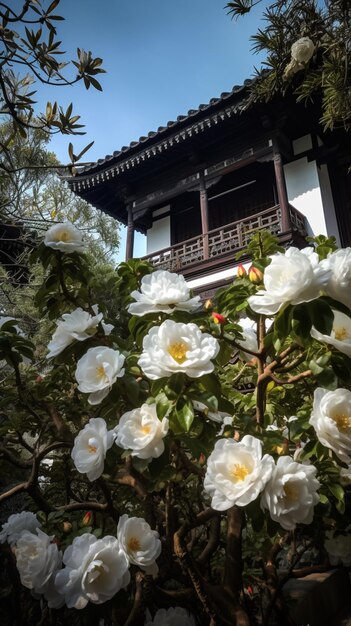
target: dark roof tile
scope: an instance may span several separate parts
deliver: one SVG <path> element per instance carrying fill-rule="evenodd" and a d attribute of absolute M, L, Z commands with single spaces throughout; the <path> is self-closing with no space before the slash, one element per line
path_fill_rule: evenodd
<path fill-rule="evenodd" d="M 100 159 L 95 163 L 81 169 L 78 175 L 96 169 L 97 165 L 103 164 L 104 162 L 120 156 L 122 152 L 125 153 L 143 143 L 153 138 L 159 134 L 176 125 L 181 124 L 189 118 L 198 115 L 203 111 L 219 104 L 233 95 L 243 91 L 253 83 L 255 79 L 248 79 L 244 81 L 243 85 L 235 85 L 230 92 L 222 92 L 219 98 L 211 98 L 208 104 L 200 104 L 197 109 L 190 109 L 186 115 L 179 115 L 176 121 L 171 120 L 167 122 L 167 126 L 160 126 L 157 131 L 150 131 L 147 136 L 141 136 L 138 141 L 132 141 L 129 146 L 123 146 L 120 150 L 114 151 L 112 156 L 108 155 L 104 159 Z"/>

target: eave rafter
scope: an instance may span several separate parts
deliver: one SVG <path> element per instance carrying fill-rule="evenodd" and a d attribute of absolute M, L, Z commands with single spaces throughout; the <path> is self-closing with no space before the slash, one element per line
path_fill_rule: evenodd
<path fill-rule="evenodd" d="M 163 139 L 114 165 L 95 173 L 85 175 L 81 174 L 74 178 L 67 179 L 67 181 L 74 192 L 78 193 L 86 191 L 101 184 L 115 179 L 120 175 L 132 170 L 143 163 L 169 150 L 171 150 L 213 127 L 231 118 L 244 108 L 243 107 L 243 102 L 230 106 L 210 115 L 186 128 L 182 129 L 166 138 Z"/>

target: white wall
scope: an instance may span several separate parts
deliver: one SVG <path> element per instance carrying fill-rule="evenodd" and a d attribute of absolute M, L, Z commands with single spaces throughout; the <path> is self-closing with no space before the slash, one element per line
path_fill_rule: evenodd
<path fill-rule="evenodd" d="M 231 278 L 234 279 L 237 275 L 237 269 L 240 263 L 235 264 L 231 268 L 220 271 L 207 276 L 204 276 L 197 279 L 188 280 L 187 283 L 190 288 L 196 288 L 202 286 L 210 285 L 218 281 L 227 279 Z M 246 270 L 251 266 L 251 262 L 243 264 L 243 265 Z"/>
<path fill-rule="evenodd" d="M 305 156 L 284 166 L 288 198 L 290 203 L 306 217 L 307 223 L 307 231 L 309 235 L 327 234 L 327 228 L 324 213 L 317 166 L 315 161 L 309 162 Z"/>
<path fill-rule="evenodd" d="M 327 169 L 324 165 L 318 168 L 315 161 L 308 162 L 307 157 L 304 157 L 286 165 L 284 167 L 289 202 L 305 216 L 307 221 L 307 231 L 309 235 L 335 235 L 338 242 L 339 236 L 329 178 Z"/>
<path fill-rule="evenodd" d="M 334 235 L 336 238 L 337 245 L 341 246 L 338 226 L 335 212 L 335 208 L 332 194 L 328 170 L 327 165 L 323 164 L 318 170 L 321 192 L 324 209 L 326 226 L 327 226 L 327 231 L 329 235 Z"/>
<path fill-rule="evenodd" d="M 169 215 L 165 217 L 161 217 L 155 221 L 153 223 L 151 228 L 147 230 L 147 250 L 146 254 L 151 254 L 157 251 L 170 246 L 171 245 L 170 232 L 170 217 Z M 153 217 L 161 216 L 164 213 L 170 212 L 170 205 L 158 209 L 153 212 Z"/>

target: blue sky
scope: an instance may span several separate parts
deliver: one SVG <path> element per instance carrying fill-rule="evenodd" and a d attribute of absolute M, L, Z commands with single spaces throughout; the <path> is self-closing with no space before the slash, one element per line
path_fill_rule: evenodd
<path fill-rule="evenodd" d="M 241 83 L 253 73 L 254 66 L 260 60 L 250 52 L 250 35 L 256 32 L 266 0 L 254 8 L 253 13 L 238 21 L 231 20 L 225 9 L 225 0 L 61 0 L 56 12 L 66 18 L 64 22 L 57 22 L 59 38 L 68 57 L 74 57 L 77 46 L 92 51 L 94 56 L 102 56 L 107 73 L 101 76 L 103 93 L 92 89 L 86 91 L 82 85 L 66 88 L 40 88 L 39 93 L 39 106 L 49 100 L 56 100 L 65 107 L 72 101 L 75 113 L 80 114 L 87 132 L 83 137 L 54 137 L 50 147 L 63 163 L 68 161 L 67 148 L 70 139 L 77 151 L 94 139 L 94 145 L 87 155 L 87 160 L 95 161 L 133 141 L 182 114 Z M 142 242 L 137 240 L 135 254 L 145 254 Z M 124 246 L 122 242 L 120 259 L 124 254 Z"/>

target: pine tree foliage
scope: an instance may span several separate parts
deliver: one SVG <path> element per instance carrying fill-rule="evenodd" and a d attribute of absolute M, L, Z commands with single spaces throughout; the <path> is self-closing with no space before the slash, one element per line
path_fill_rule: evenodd
<path fill-rule="evenodd" d="M 319 2 L 312 0 L 279 0 L 269 6 L 263 13 L 264 25 L 252 38 L 254 53 L 265 52 L 267 56 L 261 69 L 256 70 L 256 80 L 252 88 L 252 99 L 267 102 L 277 94 L 285 94 L 291 91 L 295 94 L 297 101 L 310 101 L 321 106 L 321 123 L 325 129 L 343 128 L 349 129 L 351 125 L 351 5 L 348 0 L 326 0 Z M 298 72 L 290 74 L 287 70 L 291 57 L 291 46 L 302 37 L 309 37 L 316 48 L 310 62 L 302 65 Z M 245 15 L 258 3 L 251 0 L 237 0 L 227 3 L 228 12 L 235 18 Z"/>

